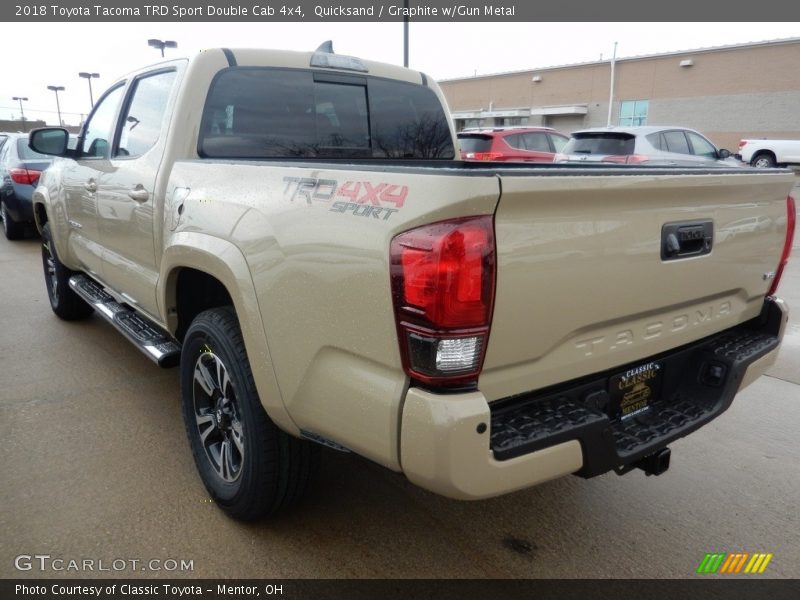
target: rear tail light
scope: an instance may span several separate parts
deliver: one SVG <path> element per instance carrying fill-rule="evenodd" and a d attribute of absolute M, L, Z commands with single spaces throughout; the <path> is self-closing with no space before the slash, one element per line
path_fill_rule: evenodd
<path fill-rule="evenodd" d="M 649 157 L 645 155 L 637 155 L 610 155 L 603 158 L 603 162 L 610 162 L 618 164 L 638 164 L 646 162 L 649 160 Z"/>
<path fill-rule="evenodd" d="M 35 185 L 38 181 L 41 175 L 41 171 L 33 170 L 22 168 L 13 168 L 9 170 L 12 181 L 19 184 Z"/>
<path fill-rule="evenodd" d="M 786 265 L 788 264 L 788 260 L 792 249 L 796 225 L 796 205 L 793 196 L 788 196 L 786 201 L 787 207 L 787 224 L 785 241 L 780 260 L 774 278 L 767 294 L 769 296 L 773 296 L 776 292 Z"/>
<path fill-rule="evenodd" d="M 738 147 L 740 150 L 748 143 L 747 140 L 740 140 L 738 144 Z"/>
<path fill-rule="evenodd" d="M 399 234 L 392 239 L 390 250 L 392 293 L 401 354 L 405 371 L 413 379 L 426 385 L 437 387 L 464 387 L 476 385 L 482 366 L 490 329 L 495 288 L 495 245 L 492 215 L 438 222 Z"/>
<path fill-rule="evenodd" d="M 468 153 L 467 157 L 473 160 L 488 161 L 492 161 L 501 159 L 504 155 L 500 152 L 475 152 L 473 153 Z"/>

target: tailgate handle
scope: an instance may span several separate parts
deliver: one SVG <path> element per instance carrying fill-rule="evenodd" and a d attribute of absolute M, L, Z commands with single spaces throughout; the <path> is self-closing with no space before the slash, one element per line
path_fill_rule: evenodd
<path fill-rule="evenodd" d="M 713 245 L 713 220 L 677 223 L 669 223 L 662 226 L 661 245 L 661 260 L 669 260 L 699 256 L 710 253 Z"/>

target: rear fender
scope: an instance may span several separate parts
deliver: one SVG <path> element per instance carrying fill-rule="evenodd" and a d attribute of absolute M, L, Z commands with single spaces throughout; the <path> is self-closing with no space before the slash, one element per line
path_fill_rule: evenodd
<path fill-rule="evenodd" d="M 161 314 L 166 315 L 166 325 L 173 334 L 178 326 L 176 306 L 176 290 L 178 275 L 182 268 L 192 268 L 214 277 L 222 283 L 232 299 L 239 321 L 257 389 L 263 406 L 272 420 L 285 431 L 299 436 L 299 430 L 286 411 L 273 367 L 266 334 L 259 309 L 256 291 L 244 256 L 236 246 L 223 239 L 193 232 L 180 232 L 172 236 L 170 245 L 165 249 L 162 260 L 157 295 Z"/>

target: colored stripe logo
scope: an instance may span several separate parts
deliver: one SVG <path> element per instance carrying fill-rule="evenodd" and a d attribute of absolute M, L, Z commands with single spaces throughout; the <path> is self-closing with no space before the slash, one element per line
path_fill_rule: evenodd
<path fill-rule="evenodd" d="M 773 553 L 706 553 L 696 571 L 698 574 L 763 574 L 773 557 Z"/>

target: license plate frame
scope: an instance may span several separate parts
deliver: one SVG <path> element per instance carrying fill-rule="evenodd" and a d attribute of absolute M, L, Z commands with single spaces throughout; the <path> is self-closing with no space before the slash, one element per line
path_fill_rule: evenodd
<path fill-rule="evenodd" d="M 625 420 L 647 412 L 660 397 L 663 378 L 664 366 L 662 361 L 650 361 L 609 377 L 609 416 L 613 419 Z"/>

